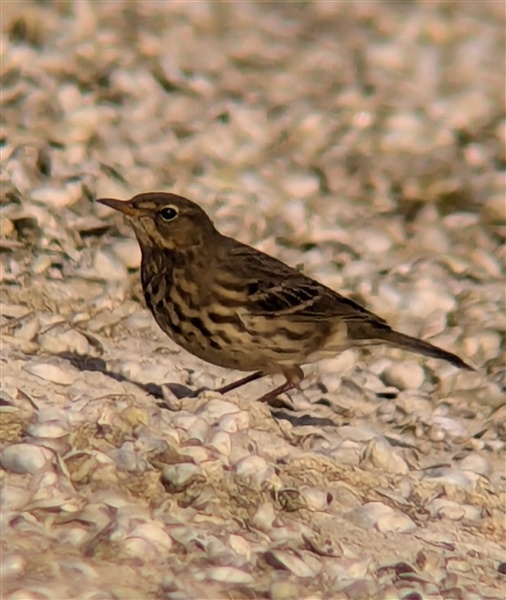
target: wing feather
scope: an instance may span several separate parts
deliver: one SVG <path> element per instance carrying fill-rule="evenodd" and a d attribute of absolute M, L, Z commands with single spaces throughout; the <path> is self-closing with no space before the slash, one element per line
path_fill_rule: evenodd
<path fill-rule="evenodd" d="M 342 319 L 346 321 L 371 321 L 381 324 L 387 324 L 384 320 L 355 302 L 292 268 L 278 260 L 246 245 L 240 244 L 230 248 L 232 261 L 238 276 L 244 279 L 247 296 L 247 310 L 252 314 L 275 317 L 283 316 L 298 321 L 311 320 Z"/>

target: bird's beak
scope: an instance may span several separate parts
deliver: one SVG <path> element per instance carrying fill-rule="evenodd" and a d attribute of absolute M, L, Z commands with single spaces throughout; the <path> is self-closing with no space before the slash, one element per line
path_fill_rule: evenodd
<path fill-rule="evenodd" d="M 96 200 L 96 201 L 109 207 L 122 213 L 127 216 L 134 217 L 139 215 L 139 210 L 133 207 L 130 201 L 123 201 L 115 199 L 109 198 L 102 198 Z"/>

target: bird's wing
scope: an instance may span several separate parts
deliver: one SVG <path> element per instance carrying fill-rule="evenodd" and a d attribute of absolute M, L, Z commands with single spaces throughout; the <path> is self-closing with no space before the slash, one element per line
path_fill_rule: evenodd
<path fill-rule="evenodd" d="M 300 321 L 309 320 L 321 320 L 340 318 L 346 321 L 370 321 L 387 324 L 384 320 L 360 305 L 301 273 L 282 262 L 253 248 L 241 244 L 232 249 L 232 265 L 236 268 L 236 275 L 244 280 L 247 297 L 247 311 L 253 314 L 276 317 L 283 316 L 287 318 Z"/>

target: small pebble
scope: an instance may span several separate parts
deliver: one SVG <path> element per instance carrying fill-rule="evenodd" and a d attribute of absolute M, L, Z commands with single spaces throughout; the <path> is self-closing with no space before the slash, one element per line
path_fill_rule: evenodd
<path fill-rule="evenodd" d="M 232 403 L 224 400 L 216 399 L 212 399 L 201 406 L 197 412 L 199 414 L 210 423 L 213 423 L 225 415 L 233 414 L 239 412 L 238 407 Z"/>
<path fill-rule="evenodd" d="M 178 493 L 183 491 L 201 478 L 201 470 L 199 466 L 188 462 L 164 466 L 162 470 L 162 480 L 166 488 L 172 493 Z"/>
<path fill-rule="evenodd" d="M 405 532 L 416 528 L 416 524 L 414 522 L 409 516 L 398 511 L 392 514 L 383 514 L 378 517 L 376 524 L 376 528 L 382 533 L 395 532 Z"/>
<path fill-rule="evenodd" d="M 273 550 L 267 552 L 263 557 L 272 568 L 289 570 L 295 577 L 308 578 L 316 577 L 317 572 L 313 569 L 300 558 L 292 553 L 279 550 Z"/>
<path fill-rule="evenodd" d="M 284 579 L 280 580 L 276 580 L 271 584 L 269 594 L 271 600 L 299 600 L 299 587 L 295 584 L 297 583 Z"/>
<path fill-rule="evenodd" d="M 473 452 L 464 457 L 460 462 L 459 466 L 462 471 L 471 471 L 489 478 L 492 473 L 493 469 L 491 463 L 482 455 Z"/>
<path fill-rule="evenodd" d="M 94 258 L 93 265 L 96 276 L 103 280 L 110 281 L 125 280 L 128 275 L 127 269 L 124 264 L 113 251 L 103 248 L 96 250 Z"/>
<path fill-rule="evenodd" d="M 425 379 L 425 373 L 418 361 L 413 360 L 409 361 L 397 362 L 386 368 L 382 376 L 385 385 L 394 387 L 400 390 L 415 389 L 420 389 Z"/>
<path fill-rule="evenodd" d="M 370 441 L 365 448 L 364 455 L 361 465 L 370 465 L 375 468 L 391 473 L 400 474 L 405 474 L 409 472 L 408 465 L 393 447 L 389 444 L 385 438 L 379 437 Z"/>
<path fill-rule="evenodd" d="M 112 250 L 118 257 L 127 269 L 137 269 L 140 267 L 141 259 L 141 254 L 139 245 L 135 239 L 128 238 L 116 241 L 112 246 Z"/>
<path fill-rule="evenodd" d="M 44 187 L 35 188 L 30 192 L 31 199 L 36 202 L 41 203 L 54 208 L 62 208 L 73 204 L 79 198 L 75 191 L 64 187 L 58 188 L 60 187 L 42 186 Z"/>
<path fill-rule="evenodd" d="M 76 379 L 79 374 L 77 370 L 70 366 L 65 366 L 53 363 L 40 362 L 33 364 L 29 364 L 24 368 L 29 372 L 44 380 L 63 385 L 71 385 Z"/>
<path fill-rule="evenodd" d="M 207 578 L 213 580 L 227 583 L 228 584 L 252 584 L 255 580 L 253 576 L 245 571 L 229 566 L 216 566 L 206 569 L 205 573 Z"/>
<path fill-rule="evenodd" d="M 3 468 L 15 473 L 35 473 L 47 465 L 54 454 L 45 448 L 29 444 L 13 444 L 4 448 L 1 454 L 0 459 Z"/>
<path fill-rule="evenodd" d="M 346 513 L 345 517 L 355 524 L 363 528 L 370 528 L 375 526 L 380 516 L 386 514 L 390 515 L 394 513 L 393 509 L 381 502 L 370 502 Z"/>

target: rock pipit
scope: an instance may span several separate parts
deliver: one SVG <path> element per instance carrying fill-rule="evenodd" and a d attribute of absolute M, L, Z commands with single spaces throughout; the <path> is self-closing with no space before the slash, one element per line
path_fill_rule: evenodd
<path fill-rule="evenodd" d="M 282 373 L 286 379 L 285 383 L 258 399 L 268 401 L 300 384 L 304 376 L 301 365 L 330 357 L 350 347 L 386 344 L 428 356 L 443 359 L 462 369 L 473 369 L 456 355 L 424 341 L 393 330 L 385 320 L 351 300 L 268 255 L 219 232 L 207 214 L 194 202 L 173 193 L 142 193 L 127 201 L 105 198 L 98 201 L 124 214 L 131 223 L 142 251 L 141 276 L 145 300 L 157 323 L 168 336 L 187 351 L 208 362 L 222 367 L 256 372 L 217 391 L 224 393 L 264 375 Z"/>

